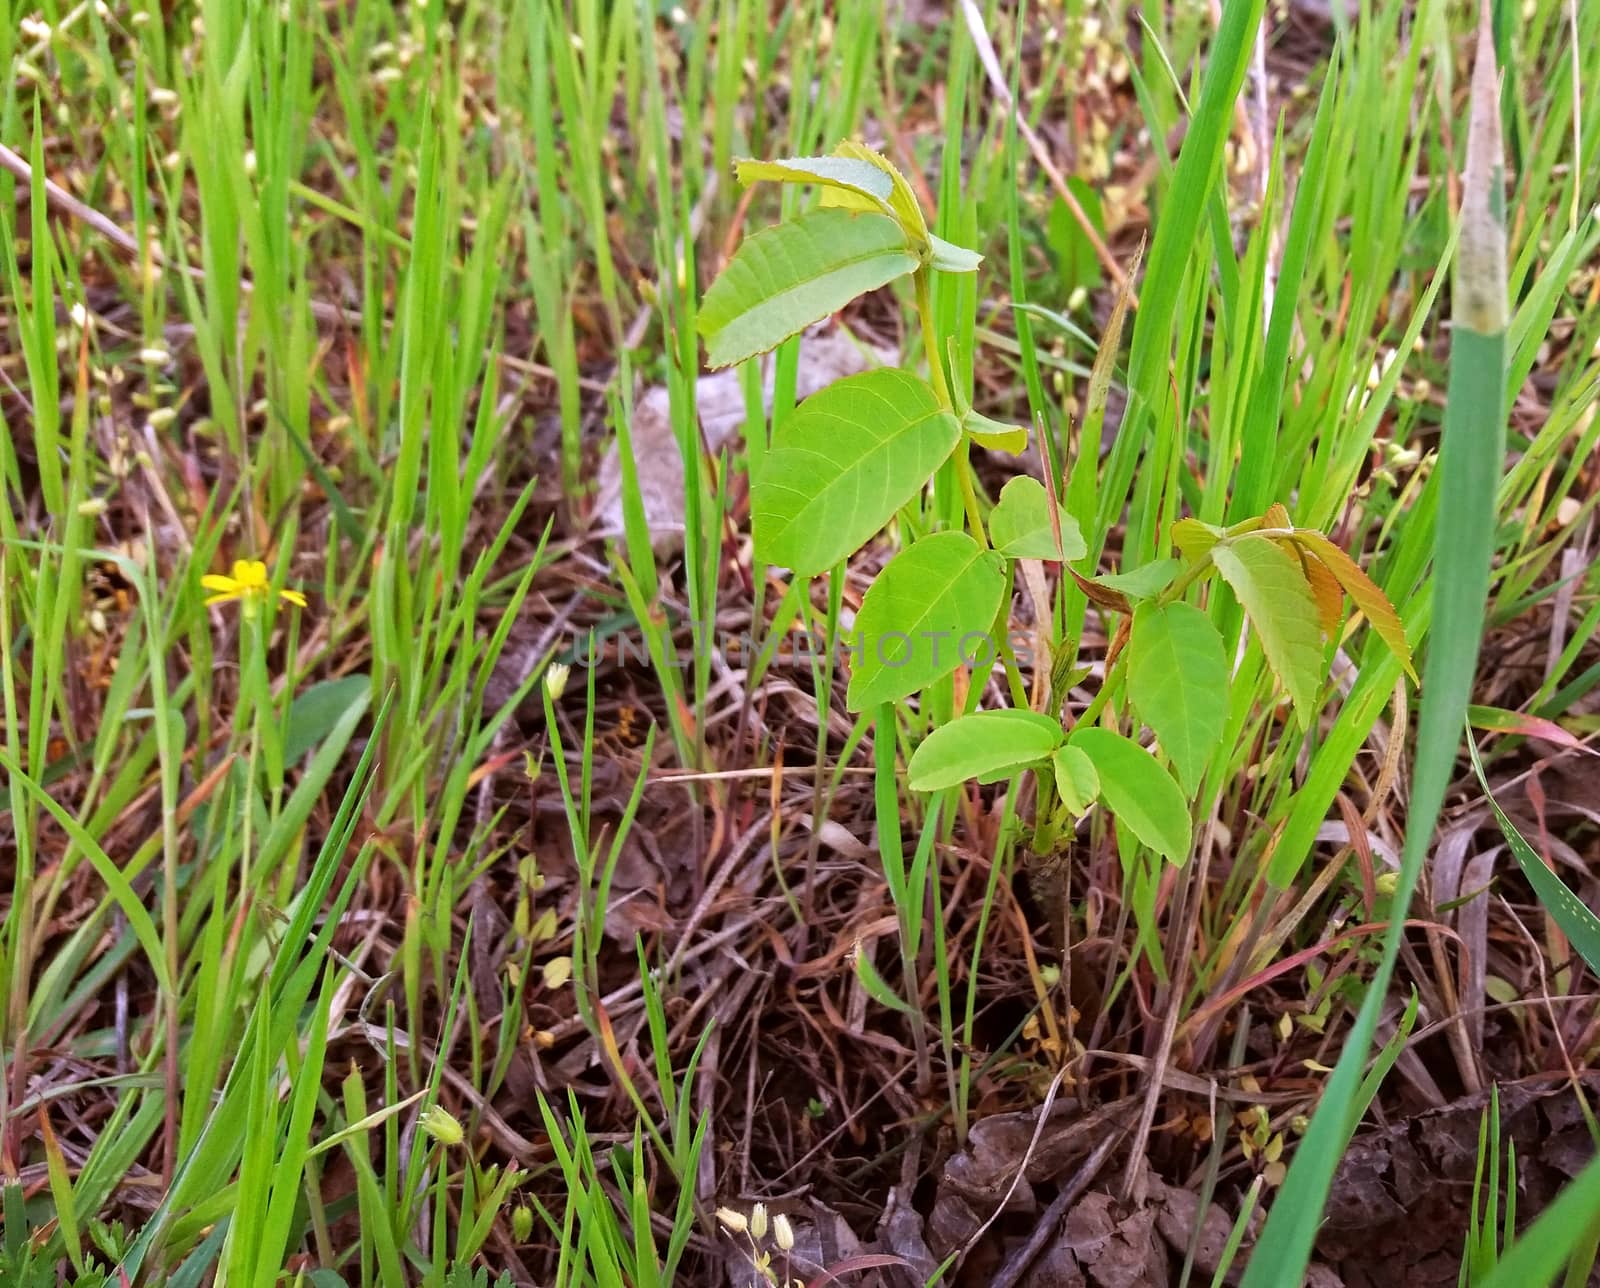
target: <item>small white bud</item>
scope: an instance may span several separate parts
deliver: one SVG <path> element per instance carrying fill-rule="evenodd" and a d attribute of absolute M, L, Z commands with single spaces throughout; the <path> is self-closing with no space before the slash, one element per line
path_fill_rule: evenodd
<path fill-rule="evenodd" d="M 719 1222 L 731 1233 L 736 1235 L 745 1233 L 748 1228 L 748 1223 L 744 1215 L 736 1210 L 729 1208 L 718 1208 L 715 1214 Z"/>
<path fill-rule="evenodd" d="M 558 701 L 564 692 L 570 675 L 570 665 L 554 663 L 548 667 L 544 677 L 544 687 L 552 702 Z"/>
<path fill-rule="evenodd" d="M 749 1221 L 750 1232 L 753 1238 L 760 1240 L 764 1239 L 768 1230 L 768 1214 L 764 1203 L 756 1203 L 752 1209 Z"/>
<path fill-rule="evenodd" d="M 787 1252 L 793 1249 L 795 1242 L 795 1236 L 791 1225 L 786 1215 L 779 1213 L 773 1217 L 773 1233 L 777 1247 L 782 1251 Z"/>

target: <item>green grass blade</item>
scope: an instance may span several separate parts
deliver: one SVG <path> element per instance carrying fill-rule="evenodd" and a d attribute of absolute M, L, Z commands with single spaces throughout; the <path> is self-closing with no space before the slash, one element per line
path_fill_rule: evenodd
<path fill-rule="evenodd" d="M 1476 1283 L 1475 1288 L 1531 1288 L 1552 1283 L 1575 1252 L 1582 1253 L 1592 1246 L 1596 1213 L 1600 1211 L 1600 1159 L 1596 1159 L 1585 1168 L 1540 1215 L 1499 1259 L 1491 1272 Z"/>
<path fill-rule="evenodd" d="M 1480 27 L 1467 164 L 1445 424 L 1438 469 L 1442 501 L 1435 545 L 1433 629 L 1429 637 L 1412 793 L 1400 874 L 1380 961 L 1337 1065 L 1270 1214 L 1243 1281 L 1244 1288 L 1270 1288 L 1302 1281 L 1335 1169 L 1356 1124 L 1357 1089 L 1399 952 L 1407 912 L 1454 769 L 1482 636 L 1496 523 L 1495 498 L 1504 458 L 1506 353 L 1505 236 L 1491 194 L 1498 191 L 1501 160 L 1493 50 L 1484 20 Z"/>
<path fill-rule="evenodd" d="M 1491 794 L 1476 745 L 1469 736 L 1468 747 L 1474 771 L 1514 857 L 1542 905 L 1552 916 L 1573 947 L 1596 973 L 1600 975 L 1600 920 L 1565 884 L 1525 839 Z"/>
<path fill-rule="evenodd" d="M 1201 91 L 1157 225 L 1134 328 L 1129 365 L 1129 404 L 1123 426 L 1106 466 L 1094 528 L 1089 535 L 1090 554 L 1097 557 L 1127 500 L 1137 461 L 1169 397 L 1169 360 L 1180 297 L 1196 245 L 1204 243 L 1200 226 L 1221 169 L 1224 147 L 1249 57 L 1249 49 L 1261 19 L 1263 0 L 1243 0 L 1223 7 L 1221 22 L 1210 52 Z M 1131 567 L 1154 556 L 1153 549 L 1124 550 L 1124 561 Z"/>

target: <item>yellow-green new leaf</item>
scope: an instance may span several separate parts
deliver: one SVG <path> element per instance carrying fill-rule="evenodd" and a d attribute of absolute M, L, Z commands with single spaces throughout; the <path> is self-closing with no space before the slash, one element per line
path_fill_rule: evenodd
<path fill-rule="evenodd" d="M 1193 563 L 1204 557 L 1223 535 L 1222 530 L 1192 518 L 1178 520 L 1172 527 L 1172 540 L 1187 561 Z"/>
<path fill-rule="evenodd" d="M 918 692 L 963 664 L 993 659 L 994 648 L 988 634 L 995 621 L 1005 589 L 1003 557 L 995 551 L 983 549 L 965 532 L 945 532 L 928 536 L 902 552 L 883 569 L 867 593 L 857 614 L 852 673 L 847 693 L 847 708 L 856 712 Z"/>
<path fill-rule="evenodd" d="M 932 254 L 931 263 L 933 267 L 942 271 L 956 273 L 974 273 L 982 263 L 983 257 L 980 253 L 951 243 L 935 235 L 930 234 L 929 238 Z"/>
<path fill-rule="evenodd" d="M 973 441 L 988 449 L 1007 452 L 1015 455 L 1025 451 L 1028 436 L 1025 428 L 995 420 L 969 409 L 962 415 L 962 427 Z"/>
<path fill-rule="evenodd" d="M 699 310 L 698 327 L 707 344 L 708 366 L 723 367 L 767 351 L 865 293 L 917 269 L 919 262 L 897 220 L 886 215 L 824 208 L 764 230 L 744 240 L 732 260 L 707 292 Z"/>
<path fill-rule="evenodd" d="M 1324 660 L 1316 599 L 1297 561 L 1266 536 L 1248 535 L 1215 545 L 1211 553 L 1213 563 L 1236 595 L 1262 644 L 1266 659 L 1288 692 L 1302 724 L 1309 726 L 1315 718 Z"/>
<path fill-rule="evenodd" d="M 892 179 L 871 163 L 857 158 L 838 156 L 823 156 L 772 160 L 740 159 L 735 162 L 735 175 L 740 184 L 746 186 L 759 181 L 800 184 L 815 184 L 849 193 L 864 200 L 858 208 L 879 210 L 887 214 L 893 213 L 890 201 L 893 190 Z"/>
<path fill-rule="evenodd" d="M 1192 795 L 1198 790 L 1208 764 L 1220 744 L 1228 710 L 1228 669 L 1222 637 L 1205 613 L 1182 601 L 1167 604 L 1151 601 L 1136 606 L 1128 649 L 1128 694 L 1139 717 L 1155 731 L 1162 751 L 1170 758 L 1183 790 Z"/>
<path fill-rule="evenodd" d="M 1368 622 L 1401 663 L 1413 682 L 1417 680 L 1410 648 L 1403 625 L 1395 609 L 1385 594 L 1347 553 L 1323 534 L 1314 530 L 1296 529 L 1293 539 L 1325 566 L 1365 616 Z"/>
<path fill-rule="evenodd" d="M 928 736 L 912 755 L 908 768 L 908 785 L 915 791 L 938 791 L 974 778 L 980 784 L 1000 781 L 1049 759 L 1065 736 L 1059 721 L 1040 713 L 1015 708 L 973 712 L 943 725 Z"/>
<path fill-rule="evenodd" d="M 1084 557 L 1087 548 L 1078 525 L 1058 502 L 1056 506 L 1056 520 L 1059 525 L 1060 547 L 1056 539 L 1057 525 L 1052 523 L 1048 492 L 1038 481 L 1029 476 L 1018 476 L 1007 482 L 989 519 L 989 535 L 996 549 L 1008 557 L 1072 561 Z"/>
<path fill-rule="evenodd" d="M 1074 731 L 1067 745 L 1084 753 L 1092 763 L 1098 776 L 1100 796 L 1112 812 L 1142 843 L 1176 863 L 1185 863 L 1191 846 L 1192 828 L 1187 802 L 1177 783 L 1148 751 L 1126 737 L 1098 726 Z"/>
<path fill-rule="evenodd" d="M 751 497 L 752 524 L 757 554 L 764 562 L 787 567 L 804 576 L 818 575 L 858 549 L 913 497 L 956 447 L 962 431 L 954 416 L 942 407 L 930 385 L 918 377 L 900 369 L 884 368 L 839 380 L 805 400 L 784 422 L 753 483 Z"/>
<path fill-rule="evenodd" d="M 1093 762 L 1081 748 L 1067 744 L 1057 749 L 1052 758 L 1056 791 L 1063 805 L 1076 818 L 1087 813 L 1100 791 L 1099 777 Z"/>
<path fill-rule="evenodd" d="M 907 234 L 918 247 L 925 250 L 930 246 L 931 238 L 924 214 L 906 178 L 888 159 L 857 140 L 845 140 L 835 150 L 834 156 L 860 160 L 872 165 L 889 178 L 891 184 L 890 207 Z"/>
<path fill-rule="evenodd" d="M 874 197 L 843 186 L 830 185 L 823 188 L 820 200 L 821 207 L 849 210 L 887 213 L 890 217 L 899 219 L 892 208 Z"/>

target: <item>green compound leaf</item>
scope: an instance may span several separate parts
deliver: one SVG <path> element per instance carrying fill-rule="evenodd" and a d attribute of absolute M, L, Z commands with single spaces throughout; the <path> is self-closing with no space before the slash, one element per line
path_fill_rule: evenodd
<path fill-rule="evenodd" d="M 1166 558 L 1156 560 L 1124 573 L 1103 575 L 1093 579 L 1096 584 L 1117 592 L 1131 600 L 1140 600 L 1152 598 L 1160 594 L 1182 572 L 1182 560 Z"/>
<path fill-rule="evenodd" d="M 1184 792 L 1194 795 L 1207 767 L 1221 740 L 1228 709 L 1228 670 L 1223 640 L 1206 614 L 1190 604 L 1145 602 L 1135 608 L 1129 647 L 1128 693 L 1137 714 L 1156 733 L 1163 752 L 1171 759 Z"/>
<path fill-rule="evenodd" d="M 1081 748 L 1067 744 L 1057 749 L 1052 759 L 1057 794 L 1065 807 L 1074 817 L 1080 817 L 1086 813 L 1100 793 L 1100 780 L 1093 762 Z"/>
<path fill-rule="evenodd" d="M 764 562 L 790 568 L 800 576 L 818 575 L 855 551 L 911 499 L 960 442 L 961 428 L 953 415 L 942 408 L 928 383 L 899 369 L 882 369 L 842 379 L 808 398 L 786 419 L 753 484 L 750 498 L 756 551 Z"/>
<path fill-rule="evenodd" d="M 1101 727 L 1076 730 L 1067 743 L 1087 755 L 1098 775 L 1100 796 L 1112 812 L 1142 843 L 1179 865 L 1187 860 L 1191 844 L 1192 831 L 1187 802 L 1177 783 L 1149 752 L 1130 739 Z"/>
<path fill-rule="evenodd" d="M 915 693 L 967 662 L 992 660 L 995 648 L 988 634 L 996 619 L 1006 582 L 1002 555 L 982 548 L 962 531 L 930 535 L 902 552 L 884 568 L 868 591 L 856 618 L 855 658 L 847 694 L 847 709 L 856 712 Z"/>
<path fill-rule="evenodd" d="M 1019 476 L 1010 480 L 1002 490 L 1000 498 L 989 518 L 989 533 L 996 549 L 1008 557 L 1073 561 L 1086 555 L 1086 546 L 1078 525 L 1058 502 L 1056 509 L 1060 525 L 1061 546 L 1058 550 L 1051 520 L 1049 495 L 1041 483 L 1029 476 Z"/>
<path fill-rule="evenodd" d="M 1237 596 L 1261 642 L 1266 659 L 1290 695 L 1299 720 L 1308 727 L 1315 718 L 1324 660 L 1316 599 L 1297 561 L 1267 537 L 1248 535 L 1218 545 L 1210 552 L 1214 564 Z"/>
<path fill-rule="evenodd" d="M 919 265 L 898 222 L 889 216 L 834 208 L 814 211 L 745 238 L 731 262 L 706 293 L 698 317 L 698 327 L 706 343 L 709 367 L 727 366 L 772 349 L 786 339 L 841 308 L 860 295 L 915 270 Z"/>
<path fill-rule="evenodd" d="M 928 736 L 912 755 L 908 769 L 909 786 L 915 791 L 938 791 L 974 778 L 981 784 L 1000 781 L 1049 758 L 1066 736 L 1058 720 L 1042 714 L 1016 708 L 974 712 L 943 725 Z"/>

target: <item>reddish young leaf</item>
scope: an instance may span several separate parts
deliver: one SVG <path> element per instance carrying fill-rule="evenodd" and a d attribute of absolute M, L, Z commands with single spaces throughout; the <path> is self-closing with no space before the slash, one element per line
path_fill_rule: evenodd
<path fill-rule="evenodd" d="M 1408 675 L 1416 682 L 1417 676 L 1413 666 L 1411 650 L 1400 618 L 1385 594 L 1345 552 L 1320 532 L 1297 529 L 1294 539 L 1308 549 L 1333 575 L 1363 613 L 1373 628 L 1401 662 Z"/>

